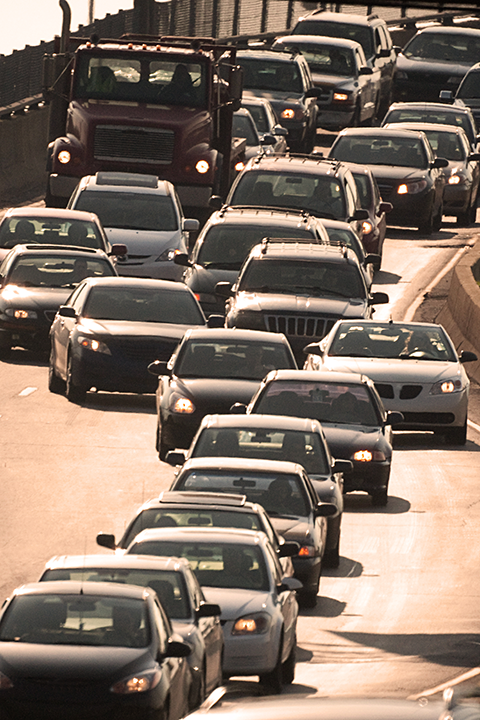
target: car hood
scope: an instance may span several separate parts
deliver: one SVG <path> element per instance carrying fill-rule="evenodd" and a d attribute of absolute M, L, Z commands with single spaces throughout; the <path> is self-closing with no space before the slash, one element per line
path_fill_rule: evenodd
<path fill-rule="evenodd" d="M 220 588 L 205 586 L 201 586 L 208 603 L 212 603 L 219 604 L 221 608 L 221 621 L 233 621 L 243 615 L 248 613 L 264 611 L 266 606 L 270 605 L 270 593 L 256 590 L 232 588 Z"/>
<path fill-rule="evenodd" d="M 425 178 L 429 176 L 428 170 L 426 169 L 408 167 L 402 166 L 365 164 L 372 172 L 377 182 L 390 179 L 396 181 L 414 180 L 417 181 Z"/>
<path fill-rule="evenodd" d="M 366 304 L 365 300 L 354 298 L 315 297 L 306 295 L 299 295 L 239 292 L 236 301 L 236 311 L 250 310 L 249 311 L 280 313 L 284 312 L 305 313 L 315 314 L 320 313 L 327 315 L 346 317 L 359 317 L 363 314 Z"/>
<path fill-rule="evenodd" d="M 152 231 L 106 227 L 105 230 L 108 240 L 112 245 L 116 243 L 126 245 L 128 254 L 150 254 L 161 253 L 168 248 L 179 249 L 183 252 L 187 250 L 180 230 L 172 231 Z M 121 255 L 119 261 L 121 264 Z"/>
<path fill-rule="evenodd" d="M 239 270 L 214 269 L 206 268 L 200 265 L 196 265 L 188 269 L 184 277 L 184 282 L 195 292 L 213 292 L 217 282 L 226 281 L 234 283 L 238 276 Z"/>
<path fill-rule="evenodd" d="M 396 359 L 382 360 L 375 358 L 352 358 L 328 357 L 325 362 L 324 369 L 346 372 L 352 372 L 364 374 L 370 377 L 373 381 L 389 383 L 396 382 L 410 382 L 414 384 L 433 383 L 445 377 L 452 377 L 461 373 L 461 365 L 453 362 L 418 360 L 407 359 L 403 360 Z"/>
<path fill-rule="evenodd" d="M 277 90 L 244 90 L 244 97 L 249 96 L 263 98 L 269 101 L 273 106 L 280 105 L 283 107 L 286 103 L 302 103 L 303 95 L 304 94 L 288 92 Z"/>
<path fill-rule="evenodd" d="M 86 330 L 95 335 L 101 335 L 105 337 L 111 336 L 146 337 L 162 338 L 180 341 L 185 333 L 189 328 L 194 326 L 164 323 L 140 322 L 116 320 L 97 320 L 82 318 L 81 324 L 77 325 L 77 332 L 83 332 Z"/>
<path fill-rule="evenodd" d="M 298 518 L 290 517 L 290 518 L 274 516 L 270 516 L 271 521 L 277 533 L 290 541 L 294 540 L 302 544 L 306 539 L 311 538 L 311 525 L 307 522 L 305 518 Z"/>
<path fill-rule="evenodd" d="M 358 449 L 373 449 L 377 444 L 381 436 L 380 428 L 376 427 L 371 427 L 356 425 L 337 424 L 337 425 L 322 422 L 322 427 L 324 431 L 327 443 L 333 456 L 338 459 L 351 459 L 351 455 Z"/>
<path fill-rule="evenodd" d="M 248 404 L 259 386 L 261 380 L 244 380 L 225 378 L 197 378 L 193 379 L 187 378 L 177 378 L 177 390 L 181 392 L 183 391 L 194 400 L 194 404 L 198 406 L 212 408 L 212 412 L 219 413 L 228 413 L 231 405 L 237 402 Z"/>
<path fill-rule="evenodd" d="M 29 643 L 7 642 L 2 642 L 2 650 L 0 662 L 0 668 L 7 676 L 32 678 L 37 677 L 48 678 L 49 676 L 57 680 L 67 679 L 100 681 L 112 678 L 120 671 L 128 671 L 130 666 L 137 670 L 141 667 L 149 667 L 155 665 L 148 649 L 144 648 L 100 647 L 89 647 L 74 645 L 50 645 Z"/>
<path fill-rule="evenodd" d="M 348 86 L 352 86 L 354 82 L 354 78 L 346 77 L 341 75 L 337 75 L 317 73 L 312 73 L 312 78 L 315 85 L 320 85 L 324 88 L 328 89 L 336 87 L 342 87 L 347 88 Z"/>
<path fill-rule="evenodd" d="M 402 52 L 397 56 L 397 71 L 412 72 L 430 75 L 436 74 L 443 75 L 447 75 L 463 77 L 472 64 L 470 61 L 465 64 L 457 62 L 445 61 L 433 59 L 407 58 Z"/>
<path fill-rule="evenodd" d="M 75 286 L 73 285 L 67 288 L 27 287 L 12 285 L 7 285 L 0 294 L 2 304 L 7 305 L 21 306 L 26 309 L 33 309 L 42 311 L 47 310 L 57 310 L 63 304 L 64 304 L 72 292 Z"/>

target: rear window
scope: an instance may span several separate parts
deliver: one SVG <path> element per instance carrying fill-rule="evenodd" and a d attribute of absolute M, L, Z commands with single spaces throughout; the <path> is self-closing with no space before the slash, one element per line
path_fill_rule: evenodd
<path fill-rule="evenodd" d="M 97 214 L 104 228 L 118 228 L 148 231 L 173 231 L 178 229 L 178 217 L 171 196 L 163 196 L 150 193 L 145 193 L 102 191 L 85 191 L 80 192 L 74 210 L 84 210 Z"/>
<path fill-rule="evenodd" d="M 428 166 L 424 144 L 416 137 L 408 138 L 400 136 L 396 137 L 389 136 L 365 137 L 349 135 L 339 137 L 332 150 L 332 157 L 341 161 L 372 165 L 383 165 L 424 169 Z"/>
<path fill-rule="evenodd" d="M 372 32 L 368 26 L 359 26 L 349 23 L 312 20 L 307 19 L 297 23 L 291 34 L 314 35 L 349 39 L 359 43 L 363 48 L 366 57 L 369 58 L 374 54 Z"/>
<path fill-rule="evenodd" d="M 42 217 L 13 217 L 4 219 L 0 227 L 0 248 L 11 248 L 20 243 L 31 243 L 79 246 L 105 250 L 105 244 L 102 236 L 97 226 L 93 222 Z"/>
<path fill-rule="evenodd" d="M 237 56 L 237 62 L 242 66 L 244 73 L 244 77 L 243 84 L 245 89 L 268 90 L 299 94 L 303 92 L 303 84 L 299 69 L 295 62 L 285 62 L 273 60 L 256 60 L 243 58 Z"/>

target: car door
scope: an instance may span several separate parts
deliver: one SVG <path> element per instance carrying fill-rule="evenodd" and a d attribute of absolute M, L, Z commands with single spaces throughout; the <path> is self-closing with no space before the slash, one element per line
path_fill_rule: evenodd
<path fill-rule="evenodd" d="M 72 294 L 67 302 L 67 307 L 73 308 L 77 317 L 68 317 L 57 314 L 52 326 L 51 337 L 52 352 L 55 359 L 55 365 L 59 373 L 62 377 L 66 376 L 68 357 L 68 351 L 70 336 L 77 322 L 88 293 L 88 285 L 85 283 L 81 283 Z"/>
<path fill-rule="evenodd" d="M 167 671 L 169 678 L 170 711 L 168 717 L 173 720 L 183 717 L 187 709 L 188 703 L 187 699 L 188 695 L 188 687 L 186 679 L 186 666 L 184 658 L 172 657 L 167 657 L 162 662 L 163 668 Z M 153 611 L 156 629 L 158 634 L 159 642 L 159 653 L 164 655 L 168 641 L 171 637 L 173 632 L 169 621 L 158 601 L 155 599 L 153 606 Z"/>
<path fill-rule="evenodd" d="M 265 542 L 264 546 L 266 559 L 269 565 L 272 577 L 277 588 L 276 599 L 280 611 L 283 617 L 284 633 L 284 655 L 288 655 L 289 650 L 296 638 L 296 623 L 298 612 L 298 607 L 295 597 L 295 593 L 289 590 L 281 590 L 282 570 L 273 549 L 269 543 Z"/>
<path fill-rule="evenodd" d="M 373 68 L 373 74 L 361 74 L 360 69 L 367 66 L 365 58 L 357 47 L 354 52 L 357 80 L 360 87 L 360 96 L 361 100 L 360 115 L 360 121 L 363 122 L 372 117 L 375 111 L 376 92 L 374 83 L 372 81 L 372 77 L 379 77 L 379 71 Z"/>
<path fill-rule="evenodd" d="M 327 529 L 327 523 L 326 518 L 322 517 L 316 516 L 315 510 L 317 505 L 320 500 L 318 495 L 310 479 L 306 473 L 302 473 L 303 481 L 308 495 L 312 520 L 315 545 L 320 549 L 321 556 L 323 556 L 325 549 Z"/>

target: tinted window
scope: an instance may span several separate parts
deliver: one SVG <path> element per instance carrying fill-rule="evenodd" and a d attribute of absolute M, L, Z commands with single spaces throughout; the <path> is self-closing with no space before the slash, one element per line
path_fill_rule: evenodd
<path fill-rule="evenodd" d="M 295 62 L 285 62 L 267 59 L 257 60 L 243 58 L 237 56 L 237 61 L 242 67 L 244 71 L 244 78 L 243 85 L 247 89 L 270 90 L 284 92 L 303 93 L 303 88 L 302 81 L 299 69 Z"/>
<path fill-rule="evenodd" d="M 143 322 L 155 322 L 193 325 L 198 324 L 206 324 L 195 298 L 189 293 L 164 290 L 160 291 L 154 288 L 126 287 L 92 287 L 86 301 L 83 313 L 85 317 L 96 319 L 111 320 L 121 320 Z"/>
<path fill-rule="evenodd" d="M 234 114 L 233 120 L 232 135 L 235 137 L 245 138 L 247 146 L 254 146 L 259 145 L 259 138 L 255 127 L 252 121 L 248 116 L 238 114 Z"/>
<path fill-rule="evenodd" d="M 321 21 L 315 20 L 305 20 L 298 23 L 291 34 L 314 35 L 333 37 L 344 38 L 356 41 L 362 46 L 366 57 L 369 58 L 374 54 L 372 33 L 370 28 L 366 26 L 358 26 L 350 23 Z"/>
<path fill-rule="evenodd" d="M 97 214 L 105 228 L 119 228 L 149 231 L 172 231 L 178 229 L 178 220 L 171 196 L 163 196 L 151 193 L 144 193 L 104 191 L 85 191 L 80 192 L 74 209 L 92 212 Z"/>
<path fill-rule="evenodd" d="M 430 32 L 420 34 L 416 36 L 409 42 L 402 53 L 407 57 L 417 57 L 422 59 L 437 60 L 448 62 L 466 64 L 472 65 L 477 62 L 480 55 L 480 35 L 476 37 L 469 35 L 451 34 Z"/>
<path fill-rule="evenodd" d="M 363 173 L 356 173 L 352 171 L 355 182 L 356 185 L 361 207 L 367 209 L 371 206 L 372 202 L 372 187 L 369 180 L 368 176 Z"/>
<path fill-rule="evenodd" d="M 261 379 L 271 370 L 292 367 L 293 363 L 287 352 L 286 346 L 282 344 L 234 341 L 224 342 L 219 341 L 215 342 L 203 338 L 198 340 L 192 340 L 184 344 L 180 355 L 175 366 L 175 374 L 181 377 L 205 377 L 226 378 Z"/>
<path fill-rule="evenodd" d="M 253 118 L 259 133 L 267 133 L 269 130 L 268 119 L 264 107 L 260 105 L 250 105 L 245 102 L 241 105 L 249 110 Z"/>
<path fill-rule="evenodd" d="M 461 98 L 480 98 L 480 72 L 472 72 L 467 74 L 462 83 L 462 84 L 457 93 L 457 96 Z"/>
<path fill-rule="evenodd" d="M 33 217 L 24 218 L 20 217 L 12 217 L 4 220 L 0 227 L 0 247 L 11 248 L 20 243 L 34 243 L 64 245 L 73 245 L 98 249 L 104 249 L 104 241 L 95 223 L 88 221 L 69 221 L 55 218 Z"/>
<path fill-rule="evenodd" d="M 449 160 L 464 160 L 465 158 L 464 149 L 459 136 L 455 133 L 440 132 L 432 131 L 425 129 L 424 131 L 436 156 L 445 158 Z"/>
<path fill-rule="evenodd" d="M 427 167 L 427 160 L 424 145 L 418 138 L 394 137 L 371 137 L 351 136 L 340 136 L 331 151 L 332 156 L 339 160 L 372 165 L 387 165 L 409 167 L 421 169 Z"/>
<path fill-rule="evenodd" d="M 288 44 L 282 43 L 278 47 L 290 49 L 298 48 L 307 61 L 311 71 L 325 74 L 345 76 L 351 76 L 355 74 L 355 63 L 352 51 L 348 48 L 339 47 L 334 45 L 324 45 L 317 43 L 309 45 L 303 43 L 299 46 L 293 42 Z"/>
<path fill-rule="evenodd" d="M 114 276 L 115 272 L 112 265 L 108 261 L 94 257 L 69 257 L 51 254 L 51 256 L 45 255 L 39 256 L 26 254 L 19 257 L 15 263 L 11 266 L 7 282 L 15 285 L 31 287 L 58 287 L 73 288 L 86 277 L 91 276 L 99 277 L 106 276 Z"/>

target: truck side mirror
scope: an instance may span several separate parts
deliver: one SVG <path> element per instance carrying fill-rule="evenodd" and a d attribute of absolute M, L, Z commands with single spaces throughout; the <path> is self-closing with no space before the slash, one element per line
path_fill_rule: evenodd
<path fill-rule="evenodd" d="M 232 101 L 237 101 L 241 102 L 243 91 L 243 68 L 239 65 L 231 67 L 229 79 L 230 99 Z"/>

